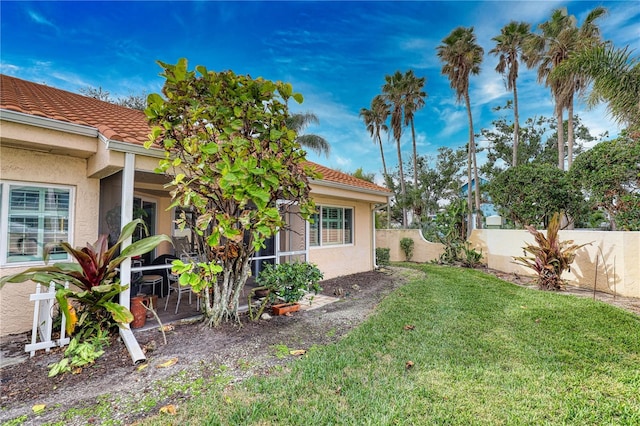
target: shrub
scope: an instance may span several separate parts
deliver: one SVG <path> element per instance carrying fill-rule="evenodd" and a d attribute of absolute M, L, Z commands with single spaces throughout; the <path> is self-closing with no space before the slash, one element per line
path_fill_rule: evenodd
<path fill-rule="evenodd" d="M 376 264 L 380 266 L 388 266 L 390 263 L 390 248 L 385 248 L 379 247 L 381 248 L 376 248 Z"/>
<path fill-rule="evenodd" d="M 561 290 L 563 282 L 561 278 L 562 273 L 566 270 L 570 270 L 570 264 L 574 261 L 576 251 L 586 245 L 590 245 L 591 243 L 579 245 L 574 245 L 572 240 L 560 241 L 558 233 L 560 226 L 560 220 L 561 214 L 555 213 L 549 222 L 546 238 L 542 232 L 538 231 L 532 226 L 528 226 L 527 229 L 535 238 L 537 245 L 530 244 L 523 248 L 525 252 L 525 256 L 513 258 L 517 263 L 532 269 L 538 274 L 538 285 L 541 290 Z M 526 258 L 526 253 L 530 253 L 532 256 Z"/>
<path fill-rule="evenodd" d="M 400 246 L 405 255 L 406 261 L 410 261 L 413 255 L 414 246 L 414 242 L 412 238 L 405 237 L 400 240 Z"/>
<path fill-rule="evenodd" d="M 318 269 L 316 265 L 304 262 L 293 262 L 291 263 L 283 263 L 274 265 L 270 264 L 266 264 L 263 270 L 257 276 L 256 281 L 259 287 L 253 289 L 249 296 L 250 319 L 255 319 L 259 318 L 267 303 L 273 303 L 277 298 L 287 303 L 293 303 L 299 301 L 308 291 L 312 291 L 316 294 L 323 289 L 319 286 L 319 282 L 323 277 L 322 272 Z M 269 290 L 269 294 L 263 301 L 255 317 L 251 309 L 251 298 L 257 289 Z"/>

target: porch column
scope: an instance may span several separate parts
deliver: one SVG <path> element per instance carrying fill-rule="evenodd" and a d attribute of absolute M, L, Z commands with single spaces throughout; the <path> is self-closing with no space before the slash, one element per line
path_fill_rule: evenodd
<path fill-rule="evenodd" d="M 126 152 L 125 155 L 125 160 L 122 178 L 121 205 L 121 227 L 133 220 L 133 198 L 135 167 L 135 154 Z M 129 285 L 131 280 L 131 259 L 127 258 L 120 266 L 120 279 L 122 285 Z M 128 309 L 130 308 L 130 288 L 120 293 L 120 304 Z M 121 245 L 121 251 L 132 243 L 132 237 L 128 237 Z"/>
<path fill-rule="evenodd" d="M 125 225 L 133 220 L 133 198 L 135 167 L 135 154 L 126 152 L 123 172 L 122 183 L 121 216 L 121 226 Z M 142 363 L 146 358 L 128 324 L 126 327 L 120 327 L 119 331 L 124 343 L 128 350 L 134 364 Z M 129 285 L 131 276 L 131 259 L 127 258 L 120 266 L 120 277 L 122 285 Z M 120 304 L 128 309 L 130 308 L 130 288 L 120 293 Z M 132 237 L 128 237 L 121 245 L 121 250 L 130 245 L 132 241 Z"/>

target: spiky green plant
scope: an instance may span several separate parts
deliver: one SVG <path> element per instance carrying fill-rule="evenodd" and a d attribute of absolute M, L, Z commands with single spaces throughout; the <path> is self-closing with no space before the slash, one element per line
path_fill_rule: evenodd
<path fill-rule="evenodd" d="M 131 322 L 134 318 L 128 309 L 114 301 L 115 297 L 128 287 L 120 284 L 117 269 L 125 259 L 147 253 L 163 241 L 172 242 L 167 235 L 154 235 L 135 242 L 125 248 L 117 255 L 121 245 L 127 238 L 131 237 L 137 226 L 144 226 L 144 222 L 139 218 L 124 226 L 117 242 L 109 249 L 106 235 L 101 235 L 94 244 L 87 244 L 84 248 L 75 249 L 66 241 L 59 245 L 77 262 L 63 262 L 41 267 L 30 268 L 17 274 L 0 278 L 0 288 L 6 283 L 19 283 L 31 280 L 49 286 L 52 282 L 57 286 L 56 298 L 65 317 L 67 332 L 71 334 L 78 324 L 84 329 L 92 328 L 91 334 L 104 327 L 108 328 L 114 323 L 119 325 Z M 49 253 L 52 247 L 45 247 L 44 261 L 47 262 Z M 78 311 L 71 305 L 70 300 L 76 300 Z M 64 288 L 65 281 L 70 284 L 71 288 Z"/>
<path fill-rule="evenodd" d="M 570 270 L 570 266 L 573 262 L 575 258 L 577 250 L 592 243 L 576 245 L 573 240 L 559 241 L 559 235 L 561 214 L 556 212 L 551 219 L 547 228 L 546 236 L 532 226 L 525 227 L 534 237 L 537 244 L 530 244 L 523 248 L 525 255 L 520 257 L 514 257 L 515 262 L 532 269 L 537 273 L 538 277 L 537 281 L 539 289 L 544 290 L 561 290 L 564 283 L 561 276 L 564 271 Z M 527 252 L 532 256 L 526 256 Z"/>

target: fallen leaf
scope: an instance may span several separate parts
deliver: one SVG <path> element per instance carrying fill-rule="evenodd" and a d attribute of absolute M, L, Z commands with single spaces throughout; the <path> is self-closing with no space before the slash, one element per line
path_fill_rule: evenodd
<path fill-rule="evenodd" d="M 137 368 L 138 371 L 141 371 L 148 367 L 149 365 L 148 363 L 144 363 L 140 365 Z"/>
<path fill-rule="evenodd" d="M 157 368 L 166 368 L 171 366 L 177 363 L 178 362 L 178 358 L 173 358 L 163 363 L 158 365 Z"/>
<path fill-rule="evenodd" d="M 404 326 L 404 330 L 414 330 L 415 328 L 415 326 L 414 325 L 410 325 L 408 324 Z"/>
<path fill-rule="evenodd" d="M 177 409 L 176 411 L 176 407 L 172 404 L 168 404 L 168 405 L 161 407 L 159 411 L 162 413 L 173 415 L 176 415 Z"/>
<path fill-rule="evenodd" d="M 527 309 L 527 307 L 523 305 L 521 305 L 520 308 L 523 309 Z"/>
<path fill-rule="evenodd" d="M 408 362 L 407 360 L 405 367 L 407 370 L 413 367 L 414 366 L 414 362 L 409 360 Z"/>
<path fill-rule="evenodd" d="M 298 350 L 291 350 L 289 353 L 294 356 L 300 356 L 305 354 L 306 352 L 306 350 L 302 349 Z"/>
<path fill-rule="evenodd" d="M 538 318 L 534 321 L 537 323 L 538 323 L 542 320 L 539 318 Z"/>
<path fill-rule="evenodd" d="M 44 404 L 37 404 L 32 407 L 32 411 L 37 414 L 43 411 L 46 407 L 46 405 Z"/>
<path fill-rule="evenodd" d="M 166 326 L 163 326 L 158 330 L 162 332 L 162 331 L 166 332 L 169 331 L 173 331 L 175 327 L 172 325 L 164 325 Z"/>

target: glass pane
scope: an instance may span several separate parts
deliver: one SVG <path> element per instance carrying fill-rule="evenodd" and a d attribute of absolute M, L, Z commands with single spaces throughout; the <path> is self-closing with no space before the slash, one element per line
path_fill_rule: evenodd
<path fill-rule="evenodd" d="M 353 209 L 345 209 L 344 212 L 345 220 L 344 218 L 345 236 L 344 244 L 349 244 L 353 243 Z"/>
<path fill-rule="evenodd" d="M 23 187 L 12 187 L 10 193 L 10 205 L 9 207 L 11 211 L 19 210 L 24 211 L 39 211 L 39 206 L 40 194 L 41 190 L 39 188 Z"/>
<path fill-rule="evenodd" d="M 7 240 L 7 262 L 41 261 L 45 245 L 53 245 L 51 252 L 51 258 L 55 260 L 68 258 L 66 252 L 59 246 L 60 242 L 69 240 L 69 224 L 70 190 L 66 189 L 22 186 L 10 186 L 9 191 L 8 217 L 9 225 Z"/>
<path fill-rule="evenodd" d="M 68 211 L 69 207 L 69 191 L 57 189 L 46 189 L 45 196 L 45 211 Z"/>
<path fill-rule="evenodd" d="M 309 230 L 309 246 L 320 246 L 320 221 L 319 214 L 312 214 L 313 223 L 310 223 Z"/>

